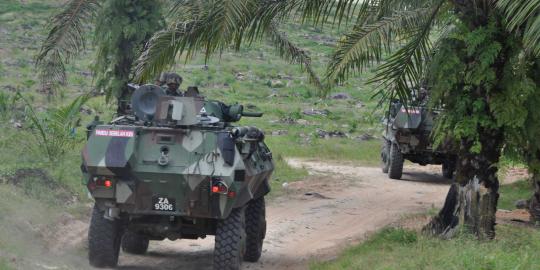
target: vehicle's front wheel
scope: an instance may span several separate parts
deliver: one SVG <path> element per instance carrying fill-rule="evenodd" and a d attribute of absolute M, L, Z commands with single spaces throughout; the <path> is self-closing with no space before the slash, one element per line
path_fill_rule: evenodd
<path fill-rule="evenodd" d="M 455 162 L 446 160 L 448 161 L 444 161 L 442 165 L 442 173 L 444 177 L 448 179 L 452 179 L 454 174 L 455 168 Z"/>
<path fill-rule="evenodd" d="M 403 165 L 404 161 L 403 156 L 400 150 L 398 145 L 392 142 L 391 146 L 389 159 L 389 167 L 388 172 L 389 178 L 394 179 L 401 179 L 403 170 Z"/>
<path fill-rule="evenodd" d="M 261 256 L 263 243 L 266 233 L 265 203 L 264 196 L 259 198 L 251 201 L 248 205 L 246 209 L 246 249 L 244 257 L 244 260 L 250 262 L 257 262 Z"/>
<path fill-rule="evenodd" d="M 132 232 L 127 231 L 122 238 L 122 242 L 121 246 L 123 251 L 132 254 L 140 255 L 145 253 L 148 249 L 149 245 L 149 239 L 145 236 Z"/>
<path fill-rule="evenodd" d="M 97 206 L 94 206 L 89 229 L 88 236 L 89 251 L 88 256 L 90 265 L 99 268 L 112 268 L 117 266 L 118 262 L 119 253 L 122 234 L 121 222 L 117 219 L 113 220 L 106 219 L 104 216 L 104 212 L 99 210 Z"/>
<path fill-rule="evenodd" d="M 391 142 L 385 139 L 383 139 L 382 147 L 381 152 L 381 164 L 382 172 L 384 173 L 388 173 L 389 167 L 389 158 L 390 154 Z"/>
<path fill-rule="evenodd" d="M 235 208 L 227 218 L 218 222 L 216 230 L 213 269 L 228 270 L 239 270 L 244 257 L 246 242 L 245 219 L 245 212 L 244 208 Z"/>

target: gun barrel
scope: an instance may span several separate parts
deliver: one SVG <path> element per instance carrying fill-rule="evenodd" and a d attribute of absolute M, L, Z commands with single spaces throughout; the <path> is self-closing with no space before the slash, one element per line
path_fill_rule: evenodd
<path fill-rule="evenodd" d="M 242 112 L 242 116 L 247 117 L 262 117 L 263 115 L 263 113 L 259 112 Z"/>

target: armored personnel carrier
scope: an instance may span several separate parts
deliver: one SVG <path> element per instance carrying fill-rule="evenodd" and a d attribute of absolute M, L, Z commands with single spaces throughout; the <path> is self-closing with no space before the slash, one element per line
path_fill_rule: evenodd
<path fill-rule="evenodd" d="M 383 122 L 384 128 L 381 156 L 382 171 L 388 174 L 389 178 L 394 179 L 401 179 L 403 170 L 403 164 L 405 159 L 421 165 L 434 164 L 442 164 L 442 173 L 445 178 L 451 179 L 455 170 L 456 162 L 456 155 L 452 153 L 450 145 L 443 145 L 434 149 L 430 135 L 433 128 L 433 120 L 440 111 L 434 110 L 430 110 L 425 106 L 412 106 L 407 108 L 399 102 L 393 102 L 387 115 Z"/>
<path fill-rule="evenodd" d="M 132 96 L 132 106 L 133 114 L 120 117 L 107 124 L 95 123 L 88 128 L 88 141 L 82 153 L 83 163 L 81 167 L 87 187 L 95 202 L 88 235 L 90 265 L 97 267 L 115 267 L 118 263 L 120 247 L 125 253 L 142 254 L 147 251 L 150 240 L 171 240 L 204 238 L 208 235 L 215 235 L 214 269 L 238 269 L 243 260 L 254 262 L 260 258 L 266 230 L 265 207 L 264 197 L 270 190 L 269 180 L 274 168 L 271 152 L 264 142 L 264 132 L 254 127 L 236 127 L 231 124 L 238 121 L 243 117 L 260 117 L 263 113 L 247 113 L 241 105 L 228 105 L 215 101 L 208 101 L 201 97 L 180 97 L 166 96 L 161 88 L 153 85 L 146 85 L 137 89 Z"/>

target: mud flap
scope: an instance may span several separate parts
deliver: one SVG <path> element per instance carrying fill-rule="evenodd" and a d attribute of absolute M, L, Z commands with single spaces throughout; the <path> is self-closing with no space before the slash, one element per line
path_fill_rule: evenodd
<path fill-rule="evenodd" d="M 234 164 L 235 156 L 235 142 L 233 138 L 232 139 L 229 133 L 219 133 L 218 138 L 218 146 L 222 154 L 224 160 L 227 165 L 231 166 Z"/>

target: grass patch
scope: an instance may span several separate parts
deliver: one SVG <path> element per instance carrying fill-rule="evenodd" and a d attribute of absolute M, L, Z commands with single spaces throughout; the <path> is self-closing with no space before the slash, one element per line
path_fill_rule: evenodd
<path fill-rule="evenodd" d="M 269 136 L 266 140 L 269 146 L 274 152 L 281 153 L 281 155 L 289 157 L 310 158 L 314 158 L 324 160 L 332 160 L 337 161 L 341 160 L 358 161 L 361 165 L 372 166 L 378 165 L 380 161 L 380 140 L 362 141 L 358 141 L 347 139 L 313 139 L 311 143 L 307 144 L 303 143 L 297 138 L 285 136 L 273 137 Z"/>
<path fill-rule="evenodd" d="M 502 209 L 511 210 L 515 209 L 515 201 L 522 199 L 527 199 L 531 198 L 533 192 L 532 188 L 531 183 L 525 180 L 520 181 L 506 185 L 501 185 L 499 191 L 500 195 L 498 203 L 498 208 Z"/>
<path fill-rule="evenodd" d="M 0 259 L 0 270 L 10 270 L 15 269 L 11 267 L 7 259 L 1 258 Z"/>
<path fill-rule="evenodd" d="M 416 232 L 397 228 L 389 228 L 381 231 L 362 244 L 348 249 L 334 261 L 319 263 L 312 263 L 310 269 L 314 270 L 347 269 L 368 269 L 372 270 L 383 269 L 409 269 L 413 270 L 426 269 L 475 269 L 503 270 L 510 269 L 536 269 L 540 263 L 540 232 L 533 229 L 500 225 L 497 229 L 497 240 L 485 242 L 478 241 L 469 235 L 463 235 L 451 240 L 445 240 L 423 236 Z"/>

